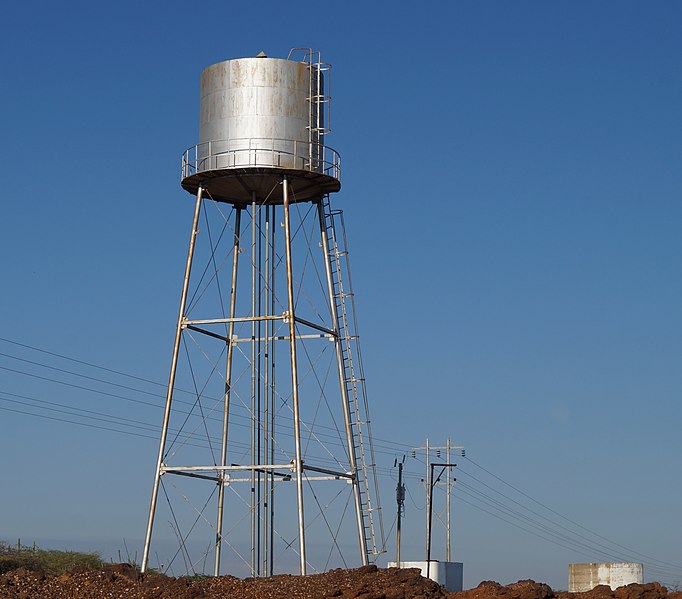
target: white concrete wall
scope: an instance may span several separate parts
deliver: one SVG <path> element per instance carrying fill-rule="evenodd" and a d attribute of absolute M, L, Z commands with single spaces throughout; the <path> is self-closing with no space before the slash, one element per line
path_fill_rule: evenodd
<path fill-rule="evenodd" d="M 569 573 L 568 588 L 569 592 L 581 592 L 588 591 L 599 585 L 607 585 L 613 590 L 619 587 L 634 583 L 643 583 L 643 565 L 639 563 L 588 563 L 586 564 L 569 564 Z"/>

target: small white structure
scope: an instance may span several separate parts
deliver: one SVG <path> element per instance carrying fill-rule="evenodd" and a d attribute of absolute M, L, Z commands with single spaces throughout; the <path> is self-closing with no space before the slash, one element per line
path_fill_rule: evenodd
<path fill-rule="evenodd" d="M 643 565 L 639 563 L 586 563 L 582 564 L 569 564 L 568 579 L 568 592 L 583 592 L 588 591 L 599 585 L 607 585 L 613 590 L 619 587 L 634 583 L 643 584 Z"/>
<path fill-rule="evenodd" d="M 451 592 L 463 591 L 463 563 L 459 562 L 446 562 L 431 560 L 429 569 L 429 578 Z M 399 567 L 404 568 L 420 568 L 422 576 L 426 577 L 427 573 L 427 561 L 401 561 Z M 398 567 L 397 562 L 389 562 L 387 567 Z"/>

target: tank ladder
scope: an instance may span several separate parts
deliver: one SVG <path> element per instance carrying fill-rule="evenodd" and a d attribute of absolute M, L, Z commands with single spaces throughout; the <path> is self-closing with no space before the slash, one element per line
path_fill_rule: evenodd
<path fill-rule="evenodd" d="M 375 459 L 359 341 L 345 227 L 342 210 L 331 210 L 329 197 L 325 196 L 322 202 L 324 228 L 328 243 L 328 260 L 330 267 L 332 295 L 331 301 L 335 304 L 337 321 L 334 325 L 338 334 L 343 382 L 350 420 L 352 452 L 356 466 L 356 478 L 367 562 L 372 563 L 378 554 L 385 553 L 385 543 Z"/>
<path fill-rule="evenodd" d="M 319 152 L 324 145 L 324 136 L 331 133 L 331 107 L 330 84 L 331 64 L 321 61 L 321 53 L 310 48 L 293 48 L 289 53 L 288 60 L 298 52 L 304 53 L 301 62 L 305 63 L 309 74 L 309 94 L 307 99 L 309 106 L 309 123 L 307 127 L 310 146 L 310 170 L 319 170 L 323 165 L 322 157 Z"/>
<path fill-rule="evenodd" d="M 310 55 L 308 65 L 310 80 L 309 88 L 310 90 L 308 101 L 310 105 L 310 135 L 311 141 L 315 143 L 324 144 L 324 136 L 331 133 L 331 126 L 330 122 L 331 116 L 331 97 L 329 92 L 330 86 L 330 75 L 331 65 L 327 63 L 322 62 L 319 52 Z"/>

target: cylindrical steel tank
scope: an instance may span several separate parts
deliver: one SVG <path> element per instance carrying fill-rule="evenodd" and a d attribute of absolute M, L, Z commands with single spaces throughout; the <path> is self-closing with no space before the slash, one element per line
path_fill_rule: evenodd
<path fill-rule="evenodd" d="M 259 140 L 265 146 L 270 140 L 285 141 L 293 146 L 295 141 L 305 149 L 309 141 L 308 131 L 310 116 L 308 97 L 310 84 L 310 76 L 305 63 L 282 59 L 262 58 L 244 58 L 221 62 L 206 68 L 201 75 L 201 88 L 199 144 L 224 140 L 238 141 Z"/>
<path fill-rule="evenodd" d="M 215 199 L 236 202 L 252 201 L 252 194 L 278 199 L 275 183 L 284 175 L 294 179 L 305 179 L 306 185 L 298 185 L 300 195 L 297 200 L 311 199 L 339 188 L 339 161 L 336 153 L 322 144 L 320 98 L 324 98 L 322 74 L 314 63 L 275 58 L 258 57 L 228 60 L 211 65 L 202 72 L 200 83 L 200 113 L 199 144 L 183 155 L 183 187 L 193 193 L 199 185 L 208 189 Z"/>

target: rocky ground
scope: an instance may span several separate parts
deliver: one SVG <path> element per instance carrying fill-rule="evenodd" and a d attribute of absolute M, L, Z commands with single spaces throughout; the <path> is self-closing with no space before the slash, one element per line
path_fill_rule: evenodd
<path fill-rule="evenodd" d="M 504 586 L 494 582 L 485 581 L 474 589 L 458 593 L 449 593 L 435 583 L 420 576 L 418 569 L 378 569 L 372 566 L 349 570 L 338 569 L 322 574 L 303 577 L 287 575 L 281 575 L 263 579 L 239 579 L 229 576 L 217 577 L 174 578 L 158 574 L 142 575 L 128 564 L 117 564 L 98 570 L 82 570 L 55 576 L 47 576 L 24 569 L 10 571 L 0 576 L 0 599 L 113 599 L 192 599 L 197 598 L 214 599 L 227 597 L 238 599 L 303 598 L 317 599 L 330 598 L 395 599 L 430 598 L 469 599 L 682 599 L 682 593 L 670 593 L 659 584 L 631 585 L 612 591 L 607 587 L 598 587 L 588 593 L 574 594 L 554 591 L 547 585 L 528 580 Z"/>

